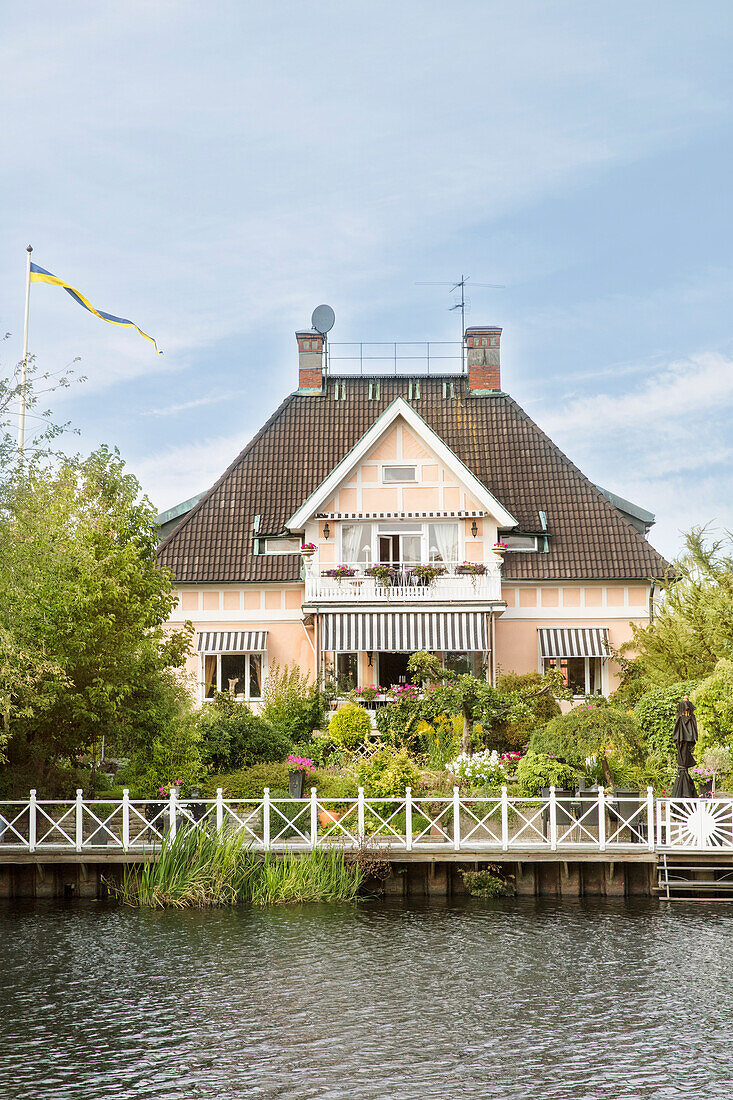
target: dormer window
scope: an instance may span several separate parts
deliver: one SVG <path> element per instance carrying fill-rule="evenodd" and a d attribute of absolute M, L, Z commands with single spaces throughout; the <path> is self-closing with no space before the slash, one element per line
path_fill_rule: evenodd
<path fill-rule="evenodd" d="M 410 466 L 384 466 L 382 469 L 382 479 L 383 483 L 413 483 L 417 481 L 417 466 Z"/>
<path fill-rule="evenodd" d="M 537 536 L 532 535 L 505 533 L 501 533 L 499 537 L 499 541 L 505 544 L 507 551 L 522 552 L 537 552 Z"/>

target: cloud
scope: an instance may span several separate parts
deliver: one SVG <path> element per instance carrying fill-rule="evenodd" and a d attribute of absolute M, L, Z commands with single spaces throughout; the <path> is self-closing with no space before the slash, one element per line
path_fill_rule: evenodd
<path fill-rule="evenodd" d="M 138 477 L 145 492 L 161 511 L 171 507 L 210 487 L 217 480 L 249 441 L 239 433 L 166 448 L 128 463 L 130 471 Z"/>
<path fill-rule="evenodd" d="M 701 353 L 684 360 L 675 362 L 658 371 L 641 386 L 617 395 L 605 393 L 575 399 L 561 409 L 556 408 L 544 419 L 549 431 L 577 437 L 590 435 L 594 436 L 641 429 L 645 434 L 656 433 L 667 437 L 680 433 L 687 434 L 694 423 L 696 430 L 705 416 L 717 417 L 733 405 L 733 360 L 716 353 Z"/>
<path fill-rule="evenodd" d="M 215 404 L 232 398 L 237 395 L 231 392 L 221 394 L 205 396 L 185 402 L 172 405 L 156 409 L 144 410 L 142 415 L 147 416 L 163 417 L 200 407 Z"/>

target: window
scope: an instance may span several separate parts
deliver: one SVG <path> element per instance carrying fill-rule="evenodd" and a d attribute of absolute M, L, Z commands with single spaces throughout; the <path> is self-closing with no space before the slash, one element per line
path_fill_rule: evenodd
<path fill-rule="evenodd" d="M 435 524 L 431 523 L 428 526 L 428 558 L 430 562 L 459 562 L 459 535 L 458 524 L 452 523 Z"/>
<path fill-rule="evenodd" d="M 537 551 L 537 537 L 533 535 L 529 535 L 506 533 L 500 533 L 499 540 L 504 543 L 509 551 L 519 551 L 530 552 Z"/>
<path fill-rule="evenodd" d="M 354 562 L 369 563 L 372 559 L 372 525 L 368 523 L 355 523 L 351 524 L 346 523 L 340 525 L 341 535 L 341 562 Z"/>
<path fill-rule="evenodd" d="M 557 658 L 544 658 L 544 672 L 558 667 L 566 685 L 571 691 L 574 696 L 598 695 L 602 694 L 602 657 L 559 657 Z"/>
<path fill-rule="evenodd" d="M 269 538 L 265 540 L 265 554 L 285 554 L 298 553 L 301 545 L 300 539 L 296 538 Z"/>
<path fill-rule="evenodd" d="M 262 694 L 262 667 L 263 655 L 259 653 L 224 653 L 220 654 L 206 654 L 204 658 L 203 679 L 203 691 L 204 699 L 213 699 L 217 692 L 230 693 L 234 698 L 256 700 L 260 699 Z"/>
<path fill-rule="evenodd" d="M 417 482 L 417 466 L 384 466 L 382 469 L 382 477 L 383 483 L 408 482 Z"/>
<path fill-rule="evenodd" d="M 340 693 L 344 694 L 356 688 L 358 680 L 358 655 L 355 653 L 338 652 L 336 656 L 336 672 L 337 686 Z"/>
<path fill-rule="evenodd" d="M 485 678 L 485 670 L 482 659 L 482 655 L 478 652 L 472 651 L 451 651 L 443 654 L 443 664 L 446 669 L 457 674 L 470 674 L 480 678 Z"/>

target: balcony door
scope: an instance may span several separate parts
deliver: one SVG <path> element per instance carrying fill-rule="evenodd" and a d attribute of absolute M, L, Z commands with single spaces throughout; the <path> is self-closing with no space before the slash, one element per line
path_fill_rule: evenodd
<path fill-rule="evenodd" d="M 411 652 L 380 652 L 378 656 L 379 666 L 379 682 L 381 686 L 387 688 L 408 682 L 408 674 L 407 665 Z"/>
<path fill-rule="evenodd" d="M 395 565 L 402 564 L 420 564 L 422 559 L 421 551 L 422 545 L 421 533 L 415 532 L 405 533 L 379 534 L 379 563 Z"/>

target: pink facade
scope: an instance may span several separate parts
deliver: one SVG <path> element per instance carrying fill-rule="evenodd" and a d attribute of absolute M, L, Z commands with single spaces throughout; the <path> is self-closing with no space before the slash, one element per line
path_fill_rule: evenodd
<path fill-rule="evenodd" d="M 300 387 L 161 546 L 160 558 L 176 575 L 179 601 L 171 621 L 194 623 L 196 652 L 187 665 L 199 700 L 225 689 L 255 704 L 273 665 L 295 664 L 317 679 L 337 675 L 344 688 L 404 681 L 409 653 L 422 648 L 439 654 L 448 667 L 484 674 L 493 681 L 505 671 L 527 672 L 559 666 L 575 695 L 610 693 L 619 673 L 608 653 L 632 637 L 632 625 L 648 622 L 653 582 L 667 567 L 644 538 L 653 516 L 591 484 L 500 388 L 498 328 L 468 330 L 467 375 L 453 378 L 331 378 L 320 370 L 322 345 L 312 334 L 299 333 Z"/>

